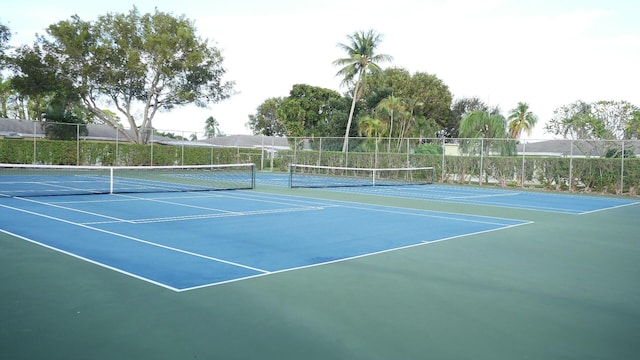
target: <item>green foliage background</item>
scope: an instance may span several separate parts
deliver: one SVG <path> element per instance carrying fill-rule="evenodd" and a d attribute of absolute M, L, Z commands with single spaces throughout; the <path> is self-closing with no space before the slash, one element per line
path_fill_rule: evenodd
<path fill-rule="evenodd" d="M 433 153 L 434 144 L 429 144 L 430 152 L 424 153 L 415 150 L 422 146 L 410 143 L 400 147 L 408 151 L 386 152 L 385 145 L 379 145 L 377 153 L 370 139 L 357 139 L 351 142 L 352 149 L 347 156 L 340 149 L 340 139 L 318 139 L 304 144 L 300 139 L 290 139 L 291 150 L 279 150 L 273 161 L 273 170 L 286 172 L 290 163 L 364 168 L 435 167 L 437 180 L 446 183 L 539 188 L 557 191 L 588 192 L 637 196 L 640 188 L 640 158 L 613 158 L 599 157 L 581 158 L 524 156 L 456 156 Z M 261 164 L 264 159 L 260 149 L 179 146 L 88 141 L 9 139 L 0 139 L 0 162 L 12 164 L 32 164 L 129 166 L 168 165 L 187 165 L 249 163 Z"/>

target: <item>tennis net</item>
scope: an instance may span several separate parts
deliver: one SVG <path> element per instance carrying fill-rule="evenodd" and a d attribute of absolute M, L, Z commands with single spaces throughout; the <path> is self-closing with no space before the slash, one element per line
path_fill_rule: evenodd
<path fill-rule="evenodd" d="M 370 186 L 385 186 L 423 184 L 429 184 L 434 182 L 435 178 L 435 168 L 431 167 L 401 168 L 356 168 L 290 164 L 289 167 L 289 185 L 292 189 L 301 187 L 312 188 L 341 187 Z"/>
<path fill-rule="evenodd" d="M 126 193 L 229 190 L 255 188 L 255 164 L 245 164 L 170 166 L 78 166 L 44 165 L 0 164 L 0 196 L 23 197 L 57 195 L 72 195 Z"/>

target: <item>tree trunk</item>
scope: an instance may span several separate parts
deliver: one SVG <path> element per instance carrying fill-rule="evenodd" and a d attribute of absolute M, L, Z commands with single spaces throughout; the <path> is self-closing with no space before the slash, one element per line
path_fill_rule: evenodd
<path fill-rule="evenodd" d="M 344 141 L 343 144 L 343 152 L 347 152 L 348 150 L 349 135 L 356 103 L 357 101 L 359 91 L 359 87 L 361 84 L 362 76 L 364 69 L 361 69 L 358 74 L 358 78 L 354 87 L 353 98 L 350 111 L 346 128 Z"/>
<path fill-rule="evenodd" d="M 342 151 L 345 152 L 349 151 L 348 150 L 348 146 L 350 129 L 352 121 L 355 108 L 357 92 L 359 83 L 356 83 L 356 85 L 354 89 L 354 94 L 351 106 L 347 124 L 345 133 L 345 137 L 343 143 L 343 147 Z"/>

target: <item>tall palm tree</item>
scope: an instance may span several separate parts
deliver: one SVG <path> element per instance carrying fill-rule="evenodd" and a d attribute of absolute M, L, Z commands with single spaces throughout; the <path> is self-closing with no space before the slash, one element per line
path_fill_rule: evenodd
<path fill-rule="evenodd" d="M 345 137 L 343 145 L 343 152 L 348 151 L 348 142 L 350 130 L 356 103 L 364 92 L 364 82 L 367 72 L 375 72 L 380 71 L 379 62 L 387 62 L 392 60 L 391 55 L 380 54 L 376 54 L 376 50 L 380 44 L 383 36 L 372 30 L 365 31 L 360 31 L 347 36 L 349 43 L 345 44 L 341 43 L 337 45 L 347 53 L 348 57 L 337 59 L 332 63 L 336 66 L 344 66 L 338 71 L 337 75 L 343 76 L 342 86 L 353 86 L 353 97 L 345 133 Z"/>
<path fill-rule="evenodd" d="M 538 120 L 537 116 L 530 111 L 528 103 L 519 102 L 516 108 L 512 109 L 508 117 L 509 122 L 508 126 L 510 137 L 513 139 L 518 139 L 523 131 L 526 131 L 527 135 L 530 135 L 532 130 L 535 126 Z"/>

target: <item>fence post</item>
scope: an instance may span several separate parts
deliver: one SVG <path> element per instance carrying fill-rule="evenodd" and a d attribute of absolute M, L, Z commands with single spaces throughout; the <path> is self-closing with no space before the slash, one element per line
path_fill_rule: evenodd
<path fill-rule="evenodd" d="M 271 150 L 269 154 L 270 162 L 270 171 L 273 172 L 275 152 L 275 136 L 272 135 L 271 138 L 272 142 L 271 143 Z"/>
<path fill-rule="evenodd" d="M 36 142 L 37 136 L 36 123 L 34 120 L 33 125 L 33 164 L 37 164 L 37 154 L 36 156 L 37 150 L 37 140 Z"/>
<path fill-rule="evenodd" d="M 480 160 L 479 179 L 479 185 L 481 186 L 483 182 L 483 164 L 484 146 L 484 139 L 485 138 L 481 137 L 481 145 Z"/>
<path fill-rule="evenodd" d="M 76 124 L 76 138 L 77 136 L 76 143 L 76 165 L 80 165 L 80 124 Z"/>
<path fill-rule="evenodd" d="M 116 166 L 120 165 L 119 158 L 119 124 L 115 129 L 115 154 L 114 165 Z"/>
<path fill-rule="evenodd" d="M 410 148 L 410 142 L 408 138 L 406 140 L 406 153 L 407 151 L 406 159 L 407 167 L 411 167 L 409 166 L 410 162 L 409 150 Z"/>
<path fill-rule="evenodd" d="M 349 147 L 347 144 L 347 147 L 345 149 L 345 160 L 344 167 L 348 167 L 348 159 L 349 151 Z"/>
<path fill-rule="evenodd" d="M 293 164 L 297 164 L 297 150 L 298 138 L 293 137 L 295 138 L 293 138 L 294 149 L 293 158 L 291 162 Z"/>
<path fill-rule="evenodd" d="M 522 164 L 521 183 L 521 187 L 524 188 L 525 186 L 525 163 L 526 145 L 526 141 L 524 141 L 523 144 Z"/>
<path fill-rule="evenodd" d="M 445 181 L 445 168 L 446 164 L 445 160 L 446 154 L 446 147 L 445 138 L 443 135 L 441 140 L 442 142 L 442 163 L 441 178 L 441 182 L 444 183 Z"/>
<path fill-rule="evenodd" d="M 624 192 L 624 167 L 625 151 L 624 138 L 621 142 L 621 155 L 622 153 L 621 160 L 621 171 L 620 190 L 620 194 L 623 194 Z"/>
<path fill-rule="evenodd" d="M 569 173 L 569 191 L 572 191 L 572 182 L 573 176 L 572 172 L 573 168 L 573 139 L 571 139 L 570 142 L 570 154 Z"/>
<path fill-rule="evenodd" d="M 184 166 L 184 160 L 185 142 L 186 140 L 184 130 L 182 133 L 181 139 L 182 137 L 181 144 L 181 166 Z"/>

